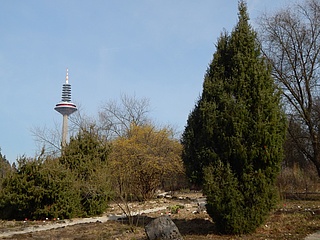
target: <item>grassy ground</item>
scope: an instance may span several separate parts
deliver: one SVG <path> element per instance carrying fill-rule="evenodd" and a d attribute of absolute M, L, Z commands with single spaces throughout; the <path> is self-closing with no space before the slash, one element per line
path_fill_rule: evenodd
<path fill-rule="evenodd" d="M 177 213 L 171 215 L 171 217 L 179 229 L 185 240 L 197 239 L 201 240 L 208 239 L 293 239 L 302 239 L 309 234 L 320 230 L 320 199 L 316 200 L 283 200 L 279 205 L 275 211 L 271 213 L 266 223 L 255 231 L 257 232 L 247 235 L 238 236 L 230 235 L 221 235 L 215 230 L 215 226 L 206 213 L 201 213 L 197 214 L 193 213 L 196 206 L 194 204 L 186 203 L 186 207 L 182 209 Z M 98 223 L 80 224 L 52 230 L 16 235 L 12 237 L 2 239 L 52 239 L 66 240 L 72 239 L 83 240 L 96 239 L 143 240 L 147 239 L 144 230 L 144 226 L 153 219 L 162 214 L 166 214 L 169 212 L 159 212 L 141 216 L 134 219 L 134 225 L 130 226 L 126 220 L 116 221 L 111 221 L 103 223 Z M 16 222 L 14 223 L 2 222 L 2 230 L 11 224 L 14 227 L 21 227 L 22 223 Z M 166 203 L 175 206 L 182 203 L 174 200 L 166 200 Z"/>

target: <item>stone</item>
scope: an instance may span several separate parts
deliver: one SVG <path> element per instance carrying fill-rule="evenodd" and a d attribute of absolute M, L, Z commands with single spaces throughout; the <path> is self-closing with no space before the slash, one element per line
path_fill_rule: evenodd
<path fill-rule="evenodd" d="M 197 200 L 197 209 L 198 213 L 205 212 L 206 212 L 206 198 L 200 198 L 198 199 Z"/>
<path fill-rule="evenodd" d="M 204 212 L 206 212 L 206 202 L 198 202 L 197 205 L 197 209 L 199 213 Z"/>
<path fill-rule="evenodd" d="M 148 224 L 145 227 L 145 231 L 147 236 L 149 240 L 183 240 L 183 238 L 180 233 L 179 230 L 175 224 L 171 219 L 169 216 L 161 216 L 153 220 Z"/>

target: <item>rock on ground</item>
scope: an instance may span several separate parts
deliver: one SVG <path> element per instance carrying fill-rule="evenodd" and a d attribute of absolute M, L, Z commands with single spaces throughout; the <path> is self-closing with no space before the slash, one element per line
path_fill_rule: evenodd
<path fill-rule="evenodd" d="M 183 239 L 177 227 L 174 222 L 173 222 L 169 216 L 161 216 L 151 221 L 147 226 L 146 224 L 145 229 L 148 239 L 151 240 L 183 240 Z"/>

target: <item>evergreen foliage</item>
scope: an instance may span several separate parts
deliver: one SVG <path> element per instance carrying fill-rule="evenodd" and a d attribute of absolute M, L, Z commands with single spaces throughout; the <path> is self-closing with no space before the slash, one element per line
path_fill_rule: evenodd
<path fill-rule="evenodd" d="M 100 214 L 104 212 L 111 196 L 110 177 L 108 173 L 108 156 L 110 152 L 110 148 L 106 142 L 100 139 L 99 135 L 95 131 L 93 126 L 88 130 L 81 130 L 78 134 L 70 139 L 70 143 L 66 146 L 59 162 L 68 169 L 70 170 L 77 180 L 77 187 L 80 192 L 82 212 L 83 216 L 90 216 Z"/>
<path fill-rule="evenodd" d="M 107 168 L 107 157 L 109 153 L 109 147 L 92 131 L 88 131 L 82 130 L 78 135 L 71 139 L 69 144 L 65 148 L 61 157 L 54 159 L 41 156 L 36 159 L 27 159 L 25 156 L 18 159 L 18 168 L 3 178 L 2 187 L 0 194 L 0 219 L 15 219 L 20 220 L 25 219 L 66 218 L 90 216 L 100 214 L 105 211 L 108 201 L 111 197 L 111 193 Z"/>
<path fill-rule="evenodd" d="M 6 158 L 6 156 L 2 155 L 1 151 L 1 147 L 0 149 L 0 190 L 1 188 L 2 183 L 4 179 L 4 178 L 10 174 L 11 174 L 12 170 L 12 168 L 9 162 Z"/>
<path fill-rule="evenodd" d="M 188 122 L 182 137 L 183 151 L 183 158 L 188 175 L 193 182 L 204 186 L 204 192 L 207 196 L 207 205 L 208 213 L 212 217 L 221 233 L 233 233 L 238 234 L 251 232 L 262 223 L 274 204 L 277 198 L 274 182 L 280 168 L 280 164 L 283 158 L 282 146 L 284 141 L 286 124 L 284 115 L 280 105 L 280 94 L 277 90 L 271 75 L 271 70 L 261 56 L 260 47 L 256 39 L 256 34 L 249 24 L 249 19 L 245 2 L 239 1 L 239 21 L 230 35 L 223 33 L 218 40 L 216 52 L 204 78 L 203 92 L 194 109 L 189 115 Z"/>
<path fill-rule="evenodd" d="M 18 161 L 18 166 L 17 171 L 7 176 L 2 183 L 3 188 L 0 195 L 0 219 L 14 219 L 21 220 L 26 218 L 30 219 L 61 218 L 70 218 L 78 215 L 80 203 L 79 195 L 74 186 L 75 180 L 70 173 L 58 163 L 57 159 L 52 159 L 48 158 L 44 160 L 40 158 L 36 159 L 28 159 L 25 157 L 21 157 Z"/>

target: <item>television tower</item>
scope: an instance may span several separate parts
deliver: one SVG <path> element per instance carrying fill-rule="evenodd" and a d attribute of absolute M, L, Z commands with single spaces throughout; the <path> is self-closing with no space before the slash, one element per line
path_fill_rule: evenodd
<path fill-rule="evenodd" d="M 71 86 L 68 81 L 68 69 L 67 67 L 66 74 L 66 81 L 62 88 L 62 98 L 61 102 L 58 103 L 54 109 L 58 112 L 63 115 L 62 135 L 62 140 L 61 144 L 63 150 L 66 145 L 67 138 L 68 132 L 68 116 L 77 111 L 76 105 L 75 104 L 71 102 Z"/>

